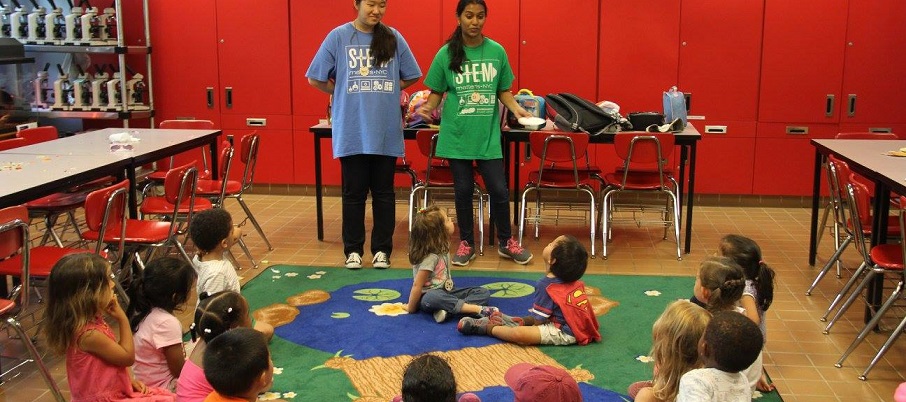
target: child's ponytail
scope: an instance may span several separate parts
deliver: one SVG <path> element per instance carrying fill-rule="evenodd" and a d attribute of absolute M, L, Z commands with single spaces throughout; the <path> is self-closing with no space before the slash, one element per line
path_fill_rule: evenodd
<path fill-rule="evenodd" d="M 753 279 L 758 293 L 758 300 L 755 300 L 762 311 L 767 311 L 772 304 L 774 291 L 775 277 L 775 271 L 763 261 L 759 261 L 758 275 Z"/>
<path fill-rule="evenodd" d="M 153 307 L 144 292 L 144 278 L 140 276 L 133 282 L 128 291 L 130 302 L 125 313 L 129 319 L 131 331 L 134 333 L 138 330 L 138 326 L 151 311 Z"/>

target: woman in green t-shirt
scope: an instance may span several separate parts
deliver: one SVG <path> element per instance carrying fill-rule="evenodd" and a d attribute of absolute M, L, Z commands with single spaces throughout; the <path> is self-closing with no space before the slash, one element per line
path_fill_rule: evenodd
<path fill-rule="evenodd" d="M 473 165 L 477 166 L 490 196 L 491 220 L 496 227 L 499 241 L 498 255 L 511 259 L 520 264 L 527 264 L 533 256 L 511 236 L 509 194 L 503 166 L 498 99 L 519 118 L 533 115 L 520 107 L 510 91 L 514 77 L 503 46 L 481 34 L 487 16 L 487 6 L 484 0 L 459 0 L 456 10 L 459 25 L 434 58 L 424 82 L 431 92 L 427 102 L 417 112 L 428 120 L 446 92 L 447 97 L 443 109 L 436 154 L 449 160 L 453 175 L 456 212 L 461 242 L 451 262 L 455 265 L 466 266 L 474 257 L 474 225 L 472 200 L 474 187 Z"/>

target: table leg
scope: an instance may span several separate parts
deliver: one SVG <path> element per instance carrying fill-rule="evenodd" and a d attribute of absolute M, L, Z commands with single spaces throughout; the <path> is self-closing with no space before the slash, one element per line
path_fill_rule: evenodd
<path fill-rule="evenodd" d="M 317 134 L 313 134 L 314 142 L 313 146 L 314 156 L 314 161 L 316 204 L 317 230 L 317 237 L 319 241 L 323 241 L 324 237 L 323 222 L 323 204 L 322 197 L 323 197 L 322 186 L 321 148 L 320 139 Z"/>
<path fill-rule="evenodd" d="M 135 170 L 135 166 L 130 166 L 126 168 L 126 177 L 129 182 L 129 201 L 128 205 L 129 211 L 129 215 L 131 219 L 138 219 L 137 189 L 136 177 Z"/>
<path fill-rule="evenodd" d="M 218 137 L 213 137 L 209 145 L 210 149 L 211 157 L 211 164 L 210 169 L 211 173 L 211 177 L 214 181 L 219 179 L 218 159 L 219 157 L 218 146 Z M 225 181 L 228 178 L 224 178 Z"/>
<path fill-rule="evenodd" d="M 817 250 L 817 230 L 818 214 L 820 194 L 821 168 L 823 156 L 816 147 L 814 160 L 813 179 L 813 189 L 811 211 L 809 248 L 808 263 L 811 267 L 815 265 Z"/>
<path fill-rule="evenodd" d="M 697 154 L 697 140 L 690 145 L 689 154 L 689 171 L 688 190 L 686 194 L 687 204 L 684 252 L 689 255 L 691 248 L 691 240 L 693 216 L 695 175 Z M 682 187 L 681 182 L 679 187 Z"/>

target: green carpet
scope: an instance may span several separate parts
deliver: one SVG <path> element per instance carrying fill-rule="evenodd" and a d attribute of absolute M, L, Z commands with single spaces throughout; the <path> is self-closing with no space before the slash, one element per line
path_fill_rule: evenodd
<path fill-rule="evenodd" d="M 463 336 L 455 330 L 456 318 L 437 325 L 429 314 L 393 315 L 394 305 L 376 306 L 387 303 L 406 303 L 411 282 L 411 270 L 400 269 L 352 271 L 338 268 L 319 268 L 280 265 L 274 266 L 245 285 L 242 291 L 259 318 L 263 318 L 261 308 L 270 306 L 268 322 L 280 316 L 289 323 L 278 327 L 270 346 L 274 364 L 278 369 L 270 396 L 295 401 L 387 401 L 398 392 L 402 367 L 411 356 L 430 351 L 439 351 L 451 361 L 461 391 L 477 392 L 486 401 L 508 400 L 512 395 L 502 382 L 501 360 L 553 362 L 570 370 L 574 377 L 588 380 L 580 385 L 587 401 L 629 400 L 621 395 L 632 382 L 651 378 L 651 363 L 643 363 L 651 348 L 651 325 L 671 301 L 690 296 L 694 281 L 691 277 L 586 275 L 583 279 L 588 287 L 599 289 L 602 297 L 615 304 L 599 319 L 603 341 L 594 345 L 561 347 L 549 346 L 523 348 L 502 344 L 491 337 Z M 541 273 L 454 271 L 457 287 L 484 285 L 493 289 L 491 303 L 510 315 L 523 315 L 530 306 L 533 285 Z M 781 401 L 780 395 L 773 392 L 756 399 L 760 401 Z M 287 299 L 306 292 L 301 301 Z M 389 315 L 378 315 L 382 311 L 390 311 Z"/>

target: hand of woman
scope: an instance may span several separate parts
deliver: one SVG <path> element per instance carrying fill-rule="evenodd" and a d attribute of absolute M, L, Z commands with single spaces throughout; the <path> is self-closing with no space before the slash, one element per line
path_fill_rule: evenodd
<path fill-rule="evenodd" d="M 523 108 L 522 107 L 518 107 L 517 109 L 512 112 L 518 117 L 516 118 L 523 117 L 535 117 L 532 113 L 527 111 Z"/>
<path fill-rule="evenodd" d="M 425 122 L 429 123 L 434 121 L 432 114 L 436 107 L 432 107 L 426 103 L 416 110 L 417 114 L 423 118 Z"/>

